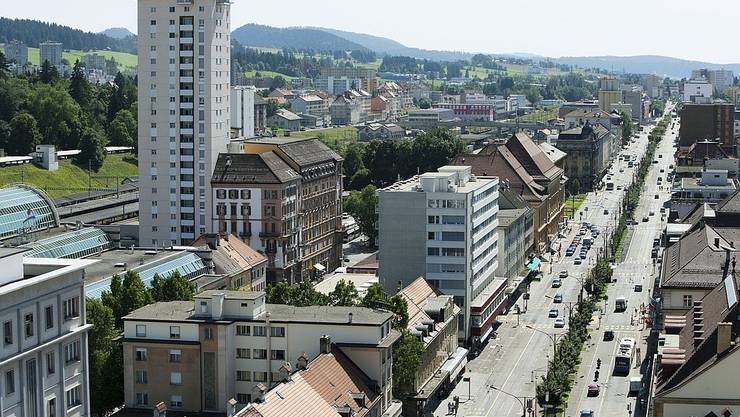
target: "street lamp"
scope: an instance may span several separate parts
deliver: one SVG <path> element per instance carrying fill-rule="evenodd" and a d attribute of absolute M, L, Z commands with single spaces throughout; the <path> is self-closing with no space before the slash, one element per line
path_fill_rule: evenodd
<path fill-rule="evenodd" d="M 490 388 L 497 391 L 516 399 L 520 404 L 522 407 L 522 417 L 526 417 L 527 412 L 525 402 L 521 398 L 510 393 L 502 390 L 490 384 L 489 388 Z M 526 397 L 521 397 L 526 400 L 528 398 Z"/>
<path fill-rule="evenodd" d="M 557 337 L 563 335 L 561 334 L 556 334 L 558 333 L 551 334 L 535 328 L 530 325 L 526 325 L 524 326 L 534 331 L 541 333 L 545 335 L 552 341 L 553 345 L 553 360 L 555 360 L 556 356 L 557 341 Z"/>

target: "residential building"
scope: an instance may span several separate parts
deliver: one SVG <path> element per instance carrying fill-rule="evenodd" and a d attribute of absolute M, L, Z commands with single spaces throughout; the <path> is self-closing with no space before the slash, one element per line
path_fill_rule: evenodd
<path fill-rule="evenodd" d="M 0 248 L 0 321 L 3 325 L 3 344 L 0 350 L 0 383 L 3 415 L 21 417 L 50 416 L 74 416 L 83 417 L 91 415 L 89 387 L 88 344 L 88 333 L 91 327 L 86 318 L 84 284 L 85 268 L 96 262 L 92 260 L 24 258 L 24 254 L 29 248 L 18 247 L 14 248 Z"/>
<path fill-rule="evenodd" d="M 237 236 L 250 246 L 264 253 L 267 258 L 266 282 L 271 283 L 283 280 L 290 282 L 300 281 L 293 276 L 298 274 L 300 237 L 299 218 L 299 195 L 300 175 L 276 154 L 272 152 L 265 152 L 260 154 L 221 154 L 211 179 L 212 184 L 214 208 L 211 229 L 223 234 L 231 234 Z"/>
<path fill-rule="evenodd" d="M 309 94 L 307 95 L 302 95 L 297 97 L 291 101 L 291 111 L 301 114 L 309 114 L 322 119 L 329 114 L 329 100 L 326 100 L 319 96 L 314 94 Z"/>
<path fill-rule="evenodd" d="M 611 111 L 611 106 L 622 101 L 622 92 L 619 87 L 619 82 L 616 78 L 606 77 L 599 80 L 600 88 L 598 92 L 598 105 L 601 110 L 607 112 Z"/>
<path fill-rule="evenodd" d="M 443 166 L 436 172 L 428 172 L 379 190 L 378 195 L 379 263 L 379 277 L 387 292 L 396 292 L 398 284 L 407 285 L 416 277 L 423 276 L 435 288 L 444 294 L 454 296 L 455 304 L 462 309 L 458 325 L 458 338 L 467 343 L 479 340 L 484 341 L 490 333 L 493 313 L 503 301 L 497 296 L 503 280 L 496 279 L 495 272 L 498 265 L 498 244 L 497 223 L 499 179 L 495 177 L 475 177 L 470 166 Z M 483 307 L 486 315 L 473 321 L 473 306 Z"/>
<path fill-rule="evenodd" d="M 321 416 L 341 417 L 345 415 L 356 417 L 375 417 L 384 416 L 380 395 L 373 380 L 369 377 L 335 345 L 327 341 L 321 344 L 321 349 L 318 356 L 309 362 L 305 359 L 299 358 L 296 373 L 290 374 L 290 365 L 280 372 L 281 383 L 266 393 L 260 398 L 235 414 L 235 417 L 288 417 Z"/>
<path fill-rule="evenodd" d="M 718 140 L 725 151 L 735 156 L 734 128 L 734 105 L 727 103 L 697 104 L 686 103 L 681 110 L 681 120 L 679 132 L 679 146 L 683 147 L 687 147 L 698 141 L 705 140 Z"/>
<path fill-rule="evenodd" d="M 255 122 L 257 117 L 255 113 L 256 108 L 255 101 L 255 97 L 257 94 L 256 88 L 251 86 L 232 86 L 230 97 L 230 109 L 232 136 L 239 137 L 251 138 L 255 136 Z"/>
<path fill-rule="evenodd" d="M 657 417 L 732 416 L 737 408 L 740 396 L 734 384 L 737 370 L 740 365 L 740 345 L 736 337 L 740 328 L 738 320 L 738 292 L 734 266 L 716 287 L 703 297 L 694 301 L 684 314 L 670 317 L 666 316 L 665 331 L 660 333 L 661 344 L 653 358 L 649 390 L 652 394 L 650 415 Z"/>
<path fill-rule="evenodd" d="M 416 373 L 412 386 L 406 388 L 414 394 L 405 399 L 403 406 L 403 415 L 409 417 L 419 417 L 428 415 L 429 411 L 425 406 L 436 404 L 434 400 L 436 394 L 452 386 L 462 377 L 467 360 L 467 349 L 459 348 L 457 343 L 459 307 L 454 304 L 452 296 L 443 295 L 432 287 L 423 277 L 419 277 L 398 292 L 406 301 L 409 320 L 407 330 L 421 341 L 424 347 L 421 363 Z"/>
<path fill-rule="evenodd" d="M 44 62 L 47 61 L 61 71 L 62 63 L 63 44 L 60 42 L 52 41 L 47 41 L 39 43 L 39 52 L 40 56 L 39 65 L 43 65 Z"/>
<path fill-rule="evenodd" d="M 254 118 L 255 116 L 254 122 L 255 134 L 260 134 L 264 132 L 267 126 L 267 101 L 259 94 L 255 94 L 254 101 Z"/>
<path fill-rule="evenodd" d="M 125 406 L 130 408 L 150 409 L 160 402 L 167 404 L 169 409 L 188 413 L 209 412 L 225 412 L 227 401 L 234 399 L 244 405 L 263 399 L 268 390 L 278 385 L 291 374 L 294 363 L 300 369 L 312 358 L 330 351 L 327 345 L 334 345 L 371 380 L 379 398 L 379 410 L 385 410 L 391 404 L 392 368 L 392 344 L 400 334 L 391 328 L 393 314 L 387 311 L 356 307 L 314 306 L 306 307 L 266 304 L 264 292 L 230 291 L 206 291 L 195 296 L 195 300 L 155 303 L 136 310 L 124 317 L 123 345 Z"/>
<path fill-rule="evenodd" d="M 735 193 L 737 189 L 737 185 L 728 175 L 727 170 L 713 170 L 704 168 L 700 178 L 680 178 L 679 182 L 673 184 L 671 191 L 672 195 L 671 200 L 692 200 L 702 202 L 716 203 Z"/>
<path fill-rule="evenodd" d="M 366 122 L 369 118 L 372 110 L 372 95 L 366 91 L 362 90 L 349 90 L 345 92 L 345 96 L 353 100 L 359 101 L 361 110 L 360 112 L 359 119 L 360 123 Z"/>
<path fill-rule="evenodd" d="M 594 125 L 599 124 L 611 131 L 614 130 L 621 130 L 621 117 L 610 112 L 597 109 L 598 110 L 591 110 L 584 108 L 575 110 L 567 114 L 564 118 L 566 129 L 571 129 L 575 127 L 582 126 L 588 123 L 593 126 Z M 620 105 L 621 103 L 616 104 Z"/>
<path fill-rule="evenodd" d="M 342 255 L 342 165 L 343 159 L 321 141 L 315 138 L 297 139 L 277 138 L 247 141 L 245 148 L 246 153 L 260 153 L 272 151 L 300 175 L 300 187 L 298 191 L 300 198 L 298 209 L 301 238 L 300 246 L 300 277 L 307 277 L 316 272 L 321 273 L 334 270 L 341 265 Z"/>
<path fill-rule="evenodd" d="M 174 4 L 166 0 L 139 0 L 138 5 L 138 56 L 142 58 L 138 65 L 138 103 L 140 242 L 145 245 L 186 245 L 208 230 L 212 206 L 210 184 L 206 177 L 213 171 L 219 153 L 226 152 L 230 134 L 230 3 L 223 0 L 212 1 L 196 0 Z"/>
<path fill-rule="evenodd" d="M 266 291 L 266 275 L 267 257 L 253 249 L 235 235 L 206 234 L 201 236 L 192 243 L 194 247 L 205 246 L 211 251 L 206 259 L 208 263 L 207 265 L 219 279 L 225 288 L 246 291 Z"/>
<path fill-rule="evenodd" d="M 511 282 L 513 282 L 524 268 L 533 253 L 534 236 L 533 210 L 525 205 L 521 208 L 509 209 L 500 208 L 498 217 L 499 221 L 498 231 L 499 251 L 499 264 L 495 275 L 505 278 Z"/>
<path fill-rule="evenodd" d="M 599 102 L 596 100 L 584 100 L 577 102 L 566 102 L 562 103 L 558 111 L 558 118 L 565 118 L 566 115 L 576 110 L 584 110 L 591 111 L 599 109 Z"/>
<path fill-rule="evenodd" d="M 661 98 L 664 94 L 663 78 L 659 76 L 652 74 L 649 74 L 641 76 L 641 84 L 646 94 L 651 98 Z"/>
<path fill-rule="evenodd" d="M 475 104 L 453 103 L 435 103 L 432 108 L 439 109 L 447 109 L 452 110 L 454 116 L 467 121 L 494 121 L 496 117 L 496 104 Z"/>
<path fill-rule="evenodd" d="M 87 54 L 82 56 L 81 62 L 85 64 L 85 68 L 88 70 L 93 69 L 106 70 L 106 57 L 102 55 L 94 54 Z"/>
<path fill-rule="evenodd" d="M 267 118 L 267 124 L 269 127 L 283 129 L 293 131 L 299 131 L 301 126 L 301 116 L 298 115 L 288 110 L 280 108 L 275 114 Z"/>
<path fill-rule="evenodd" d="M 565 166 L 565 175 L 571 180 L 578 179 L 580 186 L 580 193 L 594 189 L 610 164 L 617 139 L 608 129 L 599 124 L 592 124 L 588 122 L 584 125 L 560 132 L 557 143 L 557 148 L 566 153 Z"/>
<path fill-rule="evenodd" d="M 12 40 L 4 45 L 4 53 L 7 61 L 14 63 L 21 67 L 27 65 L 28 61 L 28 47 L 22 41 Z"/>
<path fill-rule="evenodd" d="M 643 108 L 643 94 L 640 86 L 635 86 L 639 88 L 634 88 L 622 91 L 622 98 L 621 102 L 631 107 L 631 111 L 628 113 L 631 117 L 632 121 L 638 124 L 643 124 L 643 117 L 644 113 Z"/>
<path fill-rule="evenodd" d="M 720 69 L 716 70 L 702 69 L 692 70 L 692 79 L 699 79 L 703 78 L 707 80 L 709 84 L 711 84 L 714 92 L 721 93 L 734 85 L 734 75 L 732 70 Z"/>
<path fill-rule="evenodd" d="M 409 129 L 432 129 L 440 126 L 441 122 L 447 122 L 452 121 L 455 117 L 453 110 L 445 108 L 434 108 L 430 109 L 413 110 L 408 113 L 407 121 Z"/>
<path fill-rule="evenodd" d="M 552 241 L 559 231 L 563 218 L 565 194 L 561 184 L 563 180 L 563 169 L 554 164 L 541 147 L 537 146 L 524 132 L 518 132 L 502 145 L 492 144 L 485 147 L 477 154 L 458 155 L 450 164 L 457 165 L 471 165 L 475 176 L 497 176 L 501 182 L 501 196 L 506 192 L 517 193 L 533 211 L 534 245 L 533 251 L 541 256 L 546 253 Z M 516 206 L 506 206 L 502 203 L 501 208 L 521 208 Z"/>
<path fill-rule="evenodd" d="M 363 110 L 362 102 L 358 99 L 351 98 L 351 96 L 343 95 L 338 95 L 334 100 L 330 106 L 330 112 L 332 124 L 337 125 L 352 125 L 360 123 Z"/>
<path fill-rule="evenodd" d="M 713 93 L 713 86 L 707 80 L 702 78 L 703 79 L 691 79 L 684 83 L 683 88 L 683 101 L 687 103 L 704 103 L 712 97 Z"/>
<path fill-rule="evenodd" d="M 372 92 L 378 88 L 379 84 L 376 70 L 356 67 L 332 66 L 334 67 L 322 67 L 320 71 L 320 76 L 315 80 L 316 88 L 326 91 L 330 94 L 340 94 L 347 90 L 354 89 L 361 89 L 365 91 Z M 339 89 L 330 90 L 335 84 L 339 80 Z M 353 80 L 356 85 L 353 88 Z M 355 81 L 359 79 L 359 84 Z"/>
<path fill-rule="evenodd" d="M 406 131 L 401 126 L 390 123 L 370 123 L 363 126 L 358 126 L 358 139 L 361 141 L 368 141 L 374 139 L 400 139 L 405 137 Z"/>

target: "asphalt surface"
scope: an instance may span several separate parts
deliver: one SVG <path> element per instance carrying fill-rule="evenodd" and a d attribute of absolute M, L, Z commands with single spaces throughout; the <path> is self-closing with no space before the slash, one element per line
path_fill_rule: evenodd
<path fill-rule="evenodd" d="M 542 262 L 543 280 L 530 284 L 530 300 L 517 299 L 516 303 L 522 308 L 522 314 L 517 315 L 513 307 L 507 315 L 499 318 L 502 323 L 497 330 L 497 337 L 489 341 L 479 356 L 469 362 L 464 375 L 470 382 L 461 381 L 449 395 L 428 416 L 447 416 L 447 403 L 457 396 L 461 399 L 457 416 L 487 416 L 494 417 L 521 416 L 527 399 L 535 396 L 535 382 L 546 372 L 548 359 L 553 351 L 553 339 L 567 331 L 568 306 L 576 304 L 581 287 L 581 282 L 595 262 L 596 254 L 605 247 L 604 237 L 614 228 L 619 205 L 624 196 L 624 189 L 632 182 L 637 168 L 628 168 L 628 162 L 614 160 L 611 170 L 615 191 L 590 192 L 570 225 L 563 231 L 565 236 L 554 243 L 560 243 L 560 253 L 555 255 L 552 263 Z M 649 173 L 637 212 L 638 222 L 645 214 L 650 220 L 635 226 L 634 236 L 624 263 L 616 266 L 617 283 L 610 285 L 607 309 L 598 324 L 583 360 L 570 401 L 566 416 L 579 416 L 576 412 L 582 408 L 593 408 L 596 416 L 609 415 L 626 416 L 626 388 L 630 377 L 612 377 L 602 373 L 600 382 L 604 385 L 599 397 L 586 398 L 584 388 L 593 378 L 591 361 L 602 358 L 602 369 L 612 369 L 613 351 L 620 337 L 640 334 L 641 320 L 629 321 L 634 307 L 646 302 L 651 286 L 652 261 L 650 257 L 653 237 L 662 229 L 659 208 L 670 195 L 666 190 L 655 201 L 657 168 L 655 164 Z M 597 226 L 600 233 L 580 266 L 574 263 L 581 245 L 573 256 L 565 256 L 565 250 L 579 231 L 581 221 L 587 221 Z M 639 162 L 647 147 L 647 136 L 653 127 L 646 127 L 637 140 L 620 153 L 636 155 Z M 667 172 L 673 157 L 670 128 L 667 137 L 656 152 L 656 156 L 662 153 L 661 164 Z M 629 309 L 624 313 L 612 313 L 613 301 L 618 295 L 628 297 Z M 554 328 L 555 319 L 547 316 L 551 308 L 558 308 L 558 316 L 565 318 L 566 328 Z M 600 342 L 603 329 L 614 329 L 616 338 L 614 342 Z M 568 277 L 562 280 L 561 288 L 552 288 L 553 279 L 562 270 L 568 270 Z M 644 291 L 636 294 L 632 288 L 635 282 L 643 282 Z M 557 294 L 563 295 L 563 303 L 553 303 L 553 297 Z M 655 216 L 648 216 L 650 209 L 655 209 Z"/>

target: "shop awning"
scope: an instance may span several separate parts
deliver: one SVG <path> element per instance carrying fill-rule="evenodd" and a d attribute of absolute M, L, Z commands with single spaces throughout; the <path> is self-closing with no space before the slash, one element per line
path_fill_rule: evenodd
<path fill-rule="evenodd" d="M 535 258 L 534 256 L 528 265 L 527 263 L 527 268 L 530 270 L 534 270 L 539 266 L 541 262 L 540 258 L 535 256 Z"/>
<path fill-rule="evenodd" d="M 442 365 L 441 370 L 449 372 L 451 382 L 452 380 L 453 382 L 462 371 L 467 364 L 467 360 L 468 350 L 460 347 L 458 347 L 455 353 Z"/>
<path fill-rule="evenodd" d="M 318 263 L 314 265 L 314 269 L 315 269 L 320 272 L 324 272 L 326 268 L 322 265 L 322 264 Z"/>

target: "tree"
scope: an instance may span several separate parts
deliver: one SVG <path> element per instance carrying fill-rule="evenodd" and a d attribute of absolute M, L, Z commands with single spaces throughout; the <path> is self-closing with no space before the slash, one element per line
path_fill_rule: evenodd
<path fill-rule="evenodd" d="M 345 175 L 349 178 L 353 177 L 358 170 L 364 169 L 363 156 L 363 149 L 362 145 L 355 143 L 351 143 L 347 148 L 344 157 L 343 167 Z"/>
<path fill-rule="evenodd" d="M 111 145 L 137 147 L 137 123 L 132 113 L 128 110 L 122 109 L 115 116 L 109 125 L 108 132 Z"/>
<path fill-rule="evenodd" d="M 51 64 L 47 59 L 41 64 L 41 69 L 39 74 L 39 78 L 41 82 L 47 84 L 51 84 L 57 81 L 59 77 L 59 74 L 57 68 Z"/>
<path fill-rule="evenodd" d="M 408 306 L 406 299 L 401 296 L 399 293 L 389 298 L 390 309 L 394 312 L 395 316 L 392 325 L 393 328 L 399 330 L 403 330 L 407 328 L 409 323 Z"/>
<path fill-rule="evenodd" d="M 131 79 L 118 71 L 114 81 L 108 107 L 108 121 L 112 121 L 121 109 L 127 109 L 133 112 L 136 110 L 132 108 L 136 101 L 136 88 Z"/>
<path fill-rule="evenodd" d="M 84 168 L 88 168 L 96 172 L 101 168 L 106 157 L 106 152 L 104 148 L 106 145 L 106 140 L 103 134 L 96 128 L 89 127 L 84 130 L 79 144 L 81 152 L 75 157 L 75 162 L 80 166 Z"/>
<path fill-rule="evenodd" d="M 38 128 L 36 121 L 33 116 L 25 112 L 17 114 L 10 122 L 10 134 L 5 149 L 8 154 L 13 155 L 26 155 L 35 151 L 36 145 L 41 144 L 42 140 L 42 136 Z"/>
<path fill-rule="evenodd" d="M 179 271 L 176 271 L 163 279 L 158 273 L 153 277 L 150 290 L 151 296 L 154 302 L 181 301 L 192 301 L 195 293 L 195 286 L 179 273 Z"/>
<path fill-rule="evenodd" d="M 55 145 L 58 150 L 78 149 L 81 135 L 84 127 L 82 109 L 70 96 L 63 83 L 58 83 L 53 85 L 43 84 L 38 84 L 30 91 L 26 105 L 28 112 L 33 115 L 43 136 L 43 142 Z"/>
<path fill-rule="evenodd" d="M 116 328 L 113 310 L 98 299 L 87 298 L 86 303 L 86 315 L 88 323 L 92 325 L 88 335 L 88 343 L 90 374 L 91 411 L 94 416 L 105 416 L 107 412 L 120 405 L 123 401 L 123 376 L 122 369 L 123 365 L 121 344 L 113 339 L 122 329 Z"/>
<path fill-rule="evenodd" d="M 371 184 L 372 180 L 372 173 L 368 169 L 363 167 L 363 168 L 359 170 L 350 178 L 350 182 L 348 188 L 350 190 L 358 190 L 362 189 Z"/>
<path fill-rule="evenodd" d="M 621 115 L 623 121 L 622 128 L 622 142 L 623 144 L 628 142 L 633 133 L 633 125 L 631 117 L 627 113 L 623 111 Z"/>
<path fill-rule="evenodd" d="M 267 286 L 266 293 L 266 302 L 272 304 L 291 304 L 291 293 L 292 291 L 290 286 L 286 281 L 281 281 L 276 284 L 272 284 Z"/>
<path fill-rule="evenodd" d="M 116 321 L 116 328 L 122 329 L 122 318 L 135 310 L 151 303 L 152 301 L 151 295 L 137 272 L 128 270 L 122 279 L 117 275 L 112 276 L 110 291 L 104 291 L 101 297 L 101 302 L 112 310 L 114 316 Z"/>
<path fill-rule="evenodd" d="M 542 96 L 540 93 L 539 89 L 535 87 L 530 87 L 530 88 L 526 90 L 525 95 L 526 95 L 526 99 L 531 103 L 532 107 L 536 107 L 538 103 L 542 100 Z"/>
<path fill-rule="evenodd" d="M 386 297 L 383 286 L 379 283 L 374 283 L 368 288 L 366 293 L 361 302 L 361 306 L 369 308 L 377 308 L 378 302 L 385 302 L 387 297 Z"/>
<path fill-rule="evenodd" d="M 0 51 L 0 79 L 5 78 L 7 75 L 8 67 L 8 63 L 6 58 L 2 51 Z"/>
<path fill-rule="evenodd" d="M 277 75 L 272 80 L 269 88 L 270 90 L 274 90 L 279 88 L 283 88 L 286 84 L 287 83 L 284 77 Z"/>
<path fill-rule="evenodd" d="M 84 66 L 77 60 L 74 65 L 70 81 L 69 92 L 70 96 L 83 108 L 87 108 L 90 100 L 90 86 L 85 76 L 84 70 Z"/>
<path fill-rule="evenodd" d="M 429 99 L 425 98 L 421 98 L 418 105 L 420 109 L 427 109 L 431 108 L 431 103 Z"/>
<path fill-rule="evenodd" d="M 353 306 L 357 304 L 357 300 L 359 296 L 354 284 L 352 281 L 345 281 L 344 279 L 340 279 L 336 285 L 334 290 L 329 294 L 329 298 L 332 305 L 339 306 Z"/>
<path fill-rule="evenodd" d="M 291 292 L 291 305 L 300 307 L 318 305 L 329 305 L 329 298 L 325 295 L 317 291 L 316 290 L 313 285 L 308 279 L 305 279 L 296 286 L 292 287 Z"/>
<path fill-rule="evenodd" d="M 406 330 L 403 330 L 401 337 L 393 344 L 393 361 L 392 365 L 393 381 L 393 393 L 396 398 L 402 399 L 411 394 L 415 394 L 415 382 L 418 369 L 422 362 L 422 356 L 424 352 L 424 344 L 416 337 Z"/>
<path fill-rule="evenodd" d="M 378 232 L 375 228 L 376 216 L 375 210 L 378 200 L 376 193 L 376 187 L 372 185 L 368 185 L 360 191 L 351 191 L 349 197 L 346 198 L 344 205 L 347 212 L 353 216 L 361 231 L 368 239 L 368 246 L 374 246 L 375 238 Z"/>

